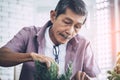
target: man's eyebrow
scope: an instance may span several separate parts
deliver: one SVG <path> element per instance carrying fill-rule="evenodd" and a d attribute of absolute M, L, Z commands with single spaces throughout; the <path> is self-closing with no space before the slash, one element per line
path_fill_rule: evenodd
<path fill-rule="evenodd" d="M 65 18 L 65 19 L 70 21 L 73 22 L 73 20 L 68 17 Z M 78 23 L 79 25 L 83 25 L 83 23 L 79 22 Z"/>

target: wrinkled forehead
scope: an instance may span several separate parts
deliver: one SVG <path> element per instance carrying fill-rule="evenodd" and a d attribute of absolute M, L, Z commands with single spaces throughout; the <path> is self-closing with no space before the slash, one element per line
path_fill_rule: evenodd
<path fill-rule="evenodd" d="M 86 14 L 85 16 L 78 14 L 74 12 L 70 9 L 69 8 L 65 10 L 67 11 L 63 14 L 65 18 L 65 19 L 70 20 L 77 22 L 81 24 L 83 24 L 86 18 Z"/>

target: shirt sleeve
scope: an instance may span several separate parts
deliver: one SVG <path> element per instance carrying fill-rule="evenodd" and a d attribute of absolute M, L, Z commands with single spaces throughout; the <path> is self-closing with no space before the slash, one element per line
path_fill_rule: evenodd
<path fill-rule="evenodd" d="M 22 29 L 13 37 L 14 38 L 10 40 L 4 47 L 6 47 L 16 52 L 24 52 L 25 50 L 28 39 L 28 38 L 30 34 L 29 33 L 29 29 L 30 28 L 26 27 Z"/>
<path fill-rule="evenodd" d="M 86 55 L 85 53 L 84 58 L 83 71 L 85 72 L 91 77 L 96 77 L 100 72 L 100 70 L 97 63 L 96 62 L 92 49 L 90 45 L 90 44 L 89 42 L 86 48 Z"/>

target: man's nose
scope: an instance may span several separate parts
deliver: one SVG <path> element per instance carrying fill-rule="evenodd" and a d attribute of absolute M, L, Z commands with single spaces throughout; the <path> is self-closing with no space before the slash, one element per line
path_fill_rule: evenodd
<path fill-rule="evenodd" d="M 69 33 L 69 35 L 73 34 L 74 30 L 74 26 L 72 25 L 68 27 L 66 31 L 68 35 Z"/>

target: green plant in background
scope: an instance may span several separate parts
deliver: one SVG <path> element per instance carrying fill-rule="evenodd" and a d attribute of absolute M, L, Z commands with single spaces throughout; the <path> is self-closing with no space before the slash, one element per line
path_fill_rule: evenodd
<path fill-rule="evenodd" d="M 35 72 L 34 76 L 34 80 L 70 80 L 70 78 L 72 74 L 72 64 L 69 64 L 67 69 L 65 73 L 60 75 L 58 75 L 58 67 L 56 63 L 57 62 L 52 62 L 50 67 L 48 70 L 46 64 L 44 63 L 38 62 L 40 61 L 35 61 L 36 72 Z"/>
<path fill-rule="evenodd" d="M 106 72 L 110 75 L 108 75 L 108 80 L 120 80 L 120 64 L 118 63 L 117 63 L 114 69 L 110 71 Z"/>
<path fill-rule="evenodd" d="M 120 80 L 120 52 L 118 52 L 116 65 L 115 66 L 113 70 L 106 72 L 110 75 L 108 75 L 108 80 Z"/>
<path fill-rule="evenodd" d="M 120 74 L 116 73 L 113 69 L 113 71 L 108 71 L 107 73 L 109 74 L 108 79 L 109 80 L 120 80 Z"/>

